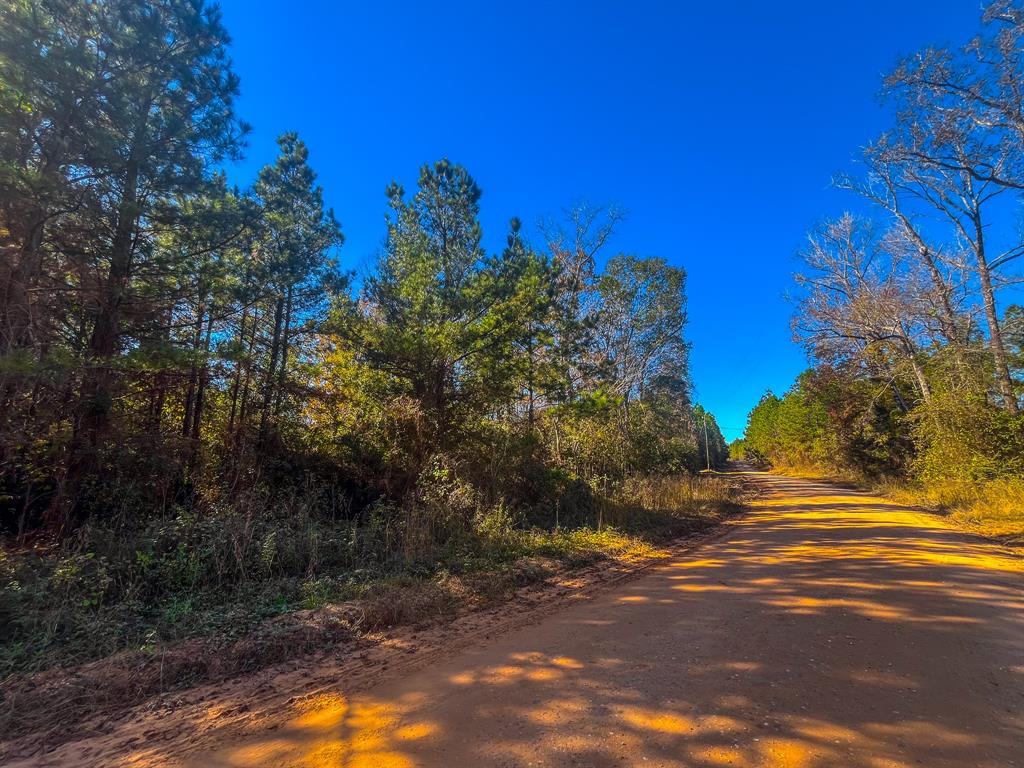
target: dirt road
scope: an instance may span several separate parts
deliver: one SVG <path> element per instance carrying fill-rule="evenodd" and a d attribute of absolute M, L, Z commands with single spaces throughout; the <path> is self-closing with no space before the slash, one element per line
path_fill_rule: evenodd
<path fill-rule="evenodd" d="M 769 492 L 722 537 L 598 596 L 384 682 L 365 692 L 346 696 L 346 680 L 311 701 L 291 704 L 271 717 L 254 715 L 248 725 L 204 729 L 199 740 L 179 731 L 166 743 L 155 730 L 122 763 L 144 765 L 406 768 L 414 766 L 858 766 L 1024 766 L 1024 563 L 989 543 L 947 528 L 940 519 L 865 495 L 803 480 L 757 475 Z"/>

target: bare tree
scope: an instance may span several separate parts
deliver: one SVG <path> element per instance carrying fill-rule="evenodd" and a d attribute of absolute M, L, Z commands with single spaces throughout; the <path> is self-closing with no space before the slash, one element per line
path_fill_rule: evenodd
<path fill-rule="evenodd" d="M 625 212 L 616 206 L 593 205 L 585 202 L 576 204 L 564 211 L 565 224 L 549 220 L 541 222 L 540 228 L 551 254 L 562 266 L 563 275 L 569 290 L 580 292 L 585 289 L 594 276 L 597 255 L 606 245 L 617 227 L 625 217 Z"/>
<path fill-rule="evenodd" d="M 969 174 L 978 183 L 988 182 L 1019 190 L 1024 189 L 1024 76 L 1024 50 L 1020 44 L 1024 35 L 1024 10 L 1018 0 L 994 0 L 984 10 L 982 32 L 961 49 L 928 48 L 903 60 L 885 80 L 886 91 L 898 94 L 910 107 L 940 115 L 949 124 L 966 124 L 974 128 L 972 139 L 979 154 L 988 156 L 967 163 L 954 144 L 933 146 L 930 151 L 914 155 L 922 162 Z"/>
<path fill-rule="evenodd" d="M 882 138 L 871 150 L 878 164 L 899 168 L 893 187 L 897 193 L 909 195 L 938 214 L 953 229 L 955 240 L 969 252 L 984 311 L 999 391 L 1007 412 L 1018 413 L 1018 404 L 997 311 L 996 290 L 1006 278 L 1002 273 L 1009 264 L 1024 256 L 1024 244 L 1019 236 L 1009 243 L 996 246 L 989 229 L 999 197 L 1024 189 L 1024 53 L 1021 48 L 1024 12 L 1015 2 L 1000 0 L 990 5 L 984 16 L 986 30 L 962 50 L 928 49 L 902 62 L 885 81 L 886 92 L 895 99 L 898 111 L 896 129 Z"/>
<path fill-rule="evenodd" d="M 868 172 L 864 178 L 857 178 L 849 174 L 838 174 L 832 181 L 838 188 L 853 191 L 891 215 L 893 225 L 886 235 L 891 247 L 899 250 L 917 261 L 926 272 L 932 289 L 924 292 L 924 298 L 932 307 L 937 326 L 932 332 L 943 341 L 955 347 L 965 345 L 970 337 L 970 319 L 963 306 L 964 276 L 962 261 L 943 251 L 942 245 L 930 242 L 920 215 L 903 199 L 909 195 L 902 189 L 902 168 L 891 162 L 875 146 L 868 146 L 864 155 Z"/>
<path fill-rule="evenodd" d="M 992 251 L 989 239 L 990 212 L 997 198 L 1009 189 L 989 181 L 978 181 L 970 172 L 950 169 L 939 163 L 922 162 L 919 158 L 929 151 L 927 139 L 920 134 L 919 125 L 909 132 L 914 144 L 908 145 L 897 142 L 878 144 L 879 152 L 902 165 L 899 188 L 929 207 L 951 226 L 955 243 L 967 252 L 971 271 L 976 278 L 985 317 L 998 387 L 1005 407 L 1011 413 L 1017 413 L 1018 407 L 999 321 L 995 292 L 999 284 L 999 269 L 1024 254 L 1024 242 L 1017 241 Z M 964 163 L 969 162 L 967 142 L 947 133 L 945 140 L 958 144 L 957 151 Z M 917 162 L 904 162 L 912 158 L 918 158 Z"/>
<path fill-rule="evenodd" d="M 596 284 L 597 258 L 606 247 L 626 213 L 616 206 L 599 206 L 581 203 L 564 210 L 564 222 L 549 220 L 540 222 L 540 230 L 546 241 L 555 280 L 555 313 L 557 318 L 554 324 L 553 353 L 566 378 L 566 395 L 569 399 L 584 386 L 596 362 L 589 353 L 593 328 L 600 302 Z"/>
<path fill-rule="evenodd" d="M 641 399 L 659 377 L 686 370 L 688 347 L 682 335 L 686 323 L 685 272 L 682 268 L 669 266 L 662 258 L 641 259 L 633 256 L 619 255 L 611 259 L 598 282 L 601 299 L 601 306 L 595 324 L 595 350 L 601 358 L 601 370 L 613 389 L 627 401 Z"/>
<path fill-rule="evenodd" d="M 871 221 L 844 214 L 838 220 L 824 222 L 809 238 L 808 245 L 800 255 L 805 268 L 795 279 L 803 291 L 794 321 L 794 334 L 816 358 L 834 364 L 861 367 L 873 371 L 883 369 L 891 381 L 905 371 L 909 372 L 922 400 L 927 403 L 931 396 L 931 389 L 920 361 L 927 336 L 923 296 L 927 293 L 926 282 L 899 254 L 887 248 L 887 238 L 878 236 Z"/>

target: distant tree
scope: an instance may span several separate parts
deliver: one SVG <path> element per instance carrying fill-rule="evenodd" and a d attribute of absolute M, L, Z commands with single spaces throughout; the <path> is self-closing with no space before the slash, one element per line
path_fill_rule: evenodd
<path fill-rule="evenodd" d="M 734 461 L 742 461 L 746 459 L 746 449 L 745 440 L 742 438 L 736 438 L 728 444 L 729 458 Z"/>
<path fill-rule="evenodd" d="M 713 414 L 707 411 L 700 404 L 693 404 L 692 409 L 692 417 L 697 439 L 697 466 L 702 469 L 720 468 L 730 457 L 730 450 Z"/>
<path fill-rule="evenodd" d="M 778 427 L 778 416 L 781 400 L 769 390 L 760 399 L 757 405 L 749 414 L 744 438 L 747 458 L 759 463 L 770 461 L 773 455 L 776 455 Z"/>
<path fill-rule="evenodd" d="M 619 255 L 611 259 L 596 282 L 601 306 L 595 311 L 594 334 L 598 356 L 597 364 L 610 389 L 622 397 L 626 403 L 633 399 L 643 399 L 646 394 L 655 395 L 651 388 L 668 386 L 673 379 L 686 378 L 688 346 L 683 336 L 686 321 L 685 270 L 669 266 L 664 259 L 642 259 L 632 256 Z M 685 399 L 687 382 L 672 393 Z"/>

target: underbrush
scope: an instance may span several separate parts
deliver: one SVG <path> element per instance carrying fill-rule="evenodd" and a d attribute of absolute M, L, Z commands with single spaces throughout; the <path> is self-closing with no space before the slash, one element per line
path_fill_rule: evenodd
<path fill-rule="evenodd" d="M 588 517 L 571 527 L 541 528 L 500 505 L 481 509 L 455 485 L 418 501 L 414 510 L 380 503 L 354 518 L 325 516 L 307 495 L 271 502 L 257 493 L 236 499 L 230 506 L 212 505 L 198 512 L 185 510 L 136 528 L 89 525 L 59 545 L 43 542 L 0 550 L 0 677 L 8 681 L 55 667 L 72 667 L 124 651 L 153 655 L 191 638 L 212 637 L 224 648 L 270 626 L 287 625 L 289 615 L 341 604 L 355 606 L 345 622 L 360 631 L 437 618 L 470 603 L 490 600 L 551 572 L 546 563 L 575 565 L 606 557 L 629 561 L 650 557 L 659 541 L 708 527 L 736 509 L 737 490 L 720 477 L 637 478 L 608 496 L 594 495 Z"/>

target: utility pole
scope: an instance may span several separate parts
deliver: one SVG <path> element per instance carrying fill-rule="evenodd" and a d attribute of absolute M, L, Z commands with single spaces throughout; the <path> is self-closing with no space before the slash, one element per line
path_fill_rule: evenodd
<path fill-rule="evenodd" d="M 707 415 L 706 410 L 703 415 L 704 426 L 705 446 L 706 453 L 707 471 L 710 472 L 710 458 L 708 436 L 707 419 Z"/>

